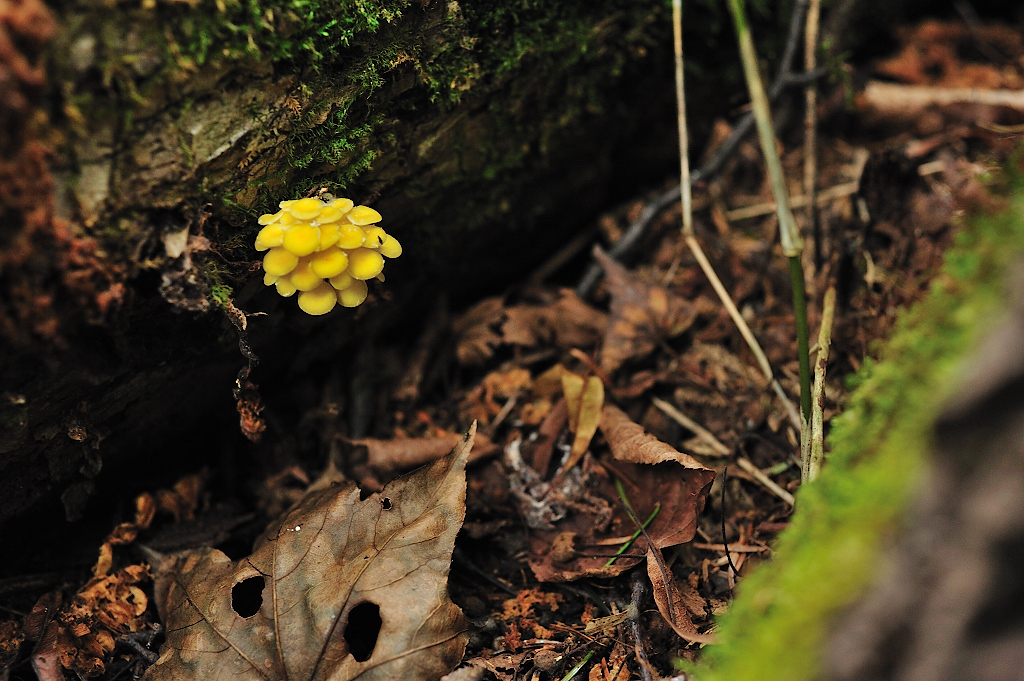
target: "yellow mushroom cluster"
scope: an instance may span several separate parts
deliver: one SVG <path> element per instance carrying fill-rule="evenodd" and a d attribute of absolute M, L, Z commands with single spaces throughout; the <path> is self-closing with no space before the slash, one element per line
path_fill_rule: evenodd
<path fill-rule="evenodd" d="M 268 251 L 263 259 L 265 286 L 274 285 L 281 296 L 289 297 L 298 292 L 298 306 L 309 315 L 321 315 L 331 311 L 337 303 L 347 307 L 357 307 L 367 298 L 367 280 L 377 278 L 383 281 L 384 258 L 396 258 L 403 252 L 400 243 L 376 224 L 382 217 L 377 211 L 344 198 L 336 198 L 325 202 L 317 198 L 305 198 L 297 200 L 281 201 L 278 213 L 261 215 L 259 222 L 263 227 L 256 237 L 255 248 L 259 251 Z"/>

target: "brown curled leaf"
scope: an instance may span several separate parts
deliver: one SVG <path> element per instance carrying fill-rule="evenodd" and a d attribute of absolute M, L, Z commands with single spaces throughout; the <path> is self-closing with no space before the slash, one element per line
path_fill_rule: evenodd
<path fill-rule="evenodd" d="M 699 633 L 691 620 L 684 598 L 676 586 L 670 571 L 667 576 L 659 566 L 655 553 L 658 549 L 649 546 L 646 561 L 647 572 L 652 585 L 654 598 L 659 611 L 662 616 L 679 637 L 686 641 L 706 644 L 716 642 L 713 636 Z M 664 566 L 664 558 L 660 561 Z"/>
<path fill-rule="evenodd" d="M 438 459 L 453 449 L 463 437 L 459 434 L 453 433 L 434 437 L 391 439 L 364 438 L 351 440 L 352 444 L 367 447 L 367 464 L 377 472 L 389 472 L 410 469 Z M 491 454 L 497 451 L 497 447 L 486 435 L 477 433 L 468 461 L 473 461 Z"/>

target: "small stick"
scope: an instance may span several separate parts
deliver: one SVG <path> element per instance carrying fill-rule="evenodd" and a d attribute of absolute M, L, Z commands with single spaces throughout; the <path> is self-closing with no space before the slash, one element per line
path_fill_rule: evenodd
<path fill-rule="evenodd" d="M 726 496 L 728 477 L 728 465 L 726 465 L 723 470 L 720 505 L 721 509 L 720 519 L 721 523 L 722 544 L 724 548 L 726 561 L 732 571 L 732 576 L 738 576 L 738 567 L 733 563 L 727 540 L 726 525 Z M 730 576 L 730 589 L 733 585 L 733 580 Z"/>
<path fill-rule="evenodd" d="M 654 396 L 651 403 L 668 416 L 684 427 L 690 430 L 722 456 L 728 456 L 732 451 L 717 439 L 712 433 L 677 409 L 671 404 Z"/>
<path fill-rule="evenodd" d="M 641 669 L 641 673 L 644 681 L 653 681 L 652 669 L 642 642 L 642 637 L 640 629 L 640 605 L 645 589 L 643 581 L 639 574 L 634 572 L 632 578 L 632 586 L 631 601 L 627 610 L 634 642 L 635 654 Z"/>
<path fill-rule="evenodd" d="M 812 392 L 812 413 L 809 440 L 809 454 L 802 463 L 802 483 L 813 481 L 819 473 L 824 459 L 824 439 L 823 424 L 824 386 L 826 367 L 829 352 L 835 308 L 836 294 L 834 287 L 830 287 L 826 292 L 823 304 L 822 318 L 818 341 L 819 350 L 815 362 L 815 377 Z"/>
<path fill-rule="evenodd" d="M 835 200 L 856 194 L 859 189 L 860 181 L 853 181 L 837 185 L 822 191 L 815 193 L 814 202 L 817 207 L 822 207 Z M 741 207 L 727 211 L 725 215 L 729 222 L 767 215 L 776 211 L 776 205 L 773 201 Z M 809 205 L 808 195 L 790 197 L 790 207 L 795 208 L 805 207 Z"/>
<path fill-rule="evenodd" d="M 791 506 L 795 506 L 795 498 L 791 493 L 784 489 L 766 475 L 751 462 L 744 457 L 737 457 L 737 464 L 768 490 L 787 503 Z"/>
<path fill-rule="evenodd" d="M 691 542 L 690 545 L 694 548 L 719 552 L 748 553 L 754 553 L 771 552 L 770 547 L 764 546 L 737 545 L 729 546 L 725 544 L 720 544 L 697 542 Z"/>

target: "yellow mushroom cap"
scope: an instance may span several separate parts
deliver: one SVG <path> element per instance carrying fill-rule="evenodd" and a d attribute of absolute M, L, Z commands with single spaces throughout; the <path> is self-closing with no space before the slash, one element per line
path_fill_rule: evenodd
<path fill-rule="evenodd" d="M 380 226 L 372 225 L 374 226 L 364 227 L 365 238 L 364 247 L 377 249 L 388 235 Z"/>
<path fill-rule="evenodd" d="M 258 234 L 255 243 L 256 250 L 261 251 L 274 247 L 282 245 L 286 228 L 278 223 L 274 223 L 264 227 Z"/>
<path fill-rule="evenodd" d="M 254 244 L 259 251 L 268 251 L 263 259 L 265 286 L 274 285 L 281 296 L 288 297 L 298 293 L 299 308 L 311 315 L 327 314 L 336 304 L 354 308 L 364 302 L 368 294 L 366 280 L 376 278 L 383 281 L 384 257 L 392 258 L 401 255 L 402 248 L 398 241 L 375 223 L 381 220 L 381 215 L 375 210 L 366 206 L 355 206 L 351 199 L 341 198 L 320 199 L 312 197 L 280 202 L 278 213 L 261 215 L 258 221 L 261 227 Z"/>
<path fill-rule="evenodd" d="M 338 221 L 344 216 L 346 211 L 337 205 L 335 204 L 328 204 L 321 209 L 315 218 L 315 224 L 324 224 Z"/>
<path fill-rule="evenodd" d="M 314 289 L 322 282 L 322 278 L 312 271 L 309 260 L 304 258 L 300 262 L 293 272 L 289 275 L 289 279 L 298 291 L 309 291 Z"/>
<path fill-rule="evenodd" d="M 341 211 L 342 214 L 348 213 L 354 207 L 354 203 L 351 199 L 345 198 L 336 198 L 328 205 L 336 208 Z"/>
<path fill-rule="evenodd" d="M 275 286 L 279 295 L 283 297 L 291 297 L 297 290 L 294 285 L 290 282 L 288 278 L 277 279 Z"/>
<path fill-rule="evenodd" d="M 308 255 L 316 251 L 320 241 L 320 232 L 318 228 L 308 224 L 299 224 L 285 231 L 282 245 L 288 251 L 299 257 Z"/>
<path fill-rule="evenodd" d="M 327 249 L 336 244 L 340 238 L 340 232 L 337 224 L 328 224 L 319 226 L 320 232 L 320 241 L 318 251 L 322 251 Z"/>
<path fill-rule="evenodd" d="M 334 289 L 324 281 L 319 286 L 313 290 L 301 292 L 298 297 L 298 304 L 301 309 L 308 314 L 313 315 L 322 315 L 328 313 L 334 308 L 338 301 L 338 297 Z"/>
<path fill-rule="evenodd" d="M 261 215 L 258 219 L 258 224 L 262 226 L 274 223 L 280 219 L 282 215 L 282 211 L 278 211 L 277 213 L 271 214 L 267 214 Z"/>
<path fill-rule="evenodd" d="M 360 205 L 353 208 L 347 215 L 348 220 L 354 224 L 362 226 L 372 224 L 380 221 L 382 217 L 377 211 L 369 207 Z"/>
<path fill-rule="evenodd" d="M 329 279 L 329 282 L 332 287 L 339 291 L 349 287 L 355 280 L 347 273 L 341 273 Z"/>
<path fill-rule="evenodd" d="M 380 245 L 378 251 L 384 256 L 388 258 L 398 258 L 402 253 L 402 245 L 392 236 L 388 234 Z"/>
<path fill-rule="evenodd" d="M 361 280 L 367 280 L 376 277 L 382 270 L 384 266 L 384 259 L 377 251 L 366 248 L 359 248 L 349 252 L 349 263 L 348 272 L 354 279 Z"/>
<path fill-rule="evenodd" d="M 349 224 L 339 224 L 337 228 L 339 233 L 338 241 L 336 242 L 338 247 L 346 249 L 354 249 L 360 247 L 364 243 L 365 237 L 363 229 L 355 225 Z"/>
<path fill-rule="evenodd" d="M 324 204 L 319 199 L 313 198 L 304 198 L 296 201 L 288 206 L 288 210 L 297 220 L 310 220 L 317 217 Z"/>
<path fill-rule="evenodd" d="M 298 257 L 283 248 L 273 248 L 264 256 L 263 263 L 264 270 L 267 274 L 280 277 L 289 273 L 295 268 L 298 263 Z"/>
<path fill-rule="evenodd" d="M 348 255 L 340 249 L 336 248 L 331 248 L 315 254 L 310 258 L 310 265 L 311 269 L 317 276 L 325 279 L 333 277 L 344 272 L 348 265 Z"/>
<path fill-rule="evenodd" d="M 345 307 L 356 307 L 366 300 L 368 289 L 365 282 L 356 280 L 350 286 L 342 290 L 337 291 L 337 298 L 339 303 Z"/>

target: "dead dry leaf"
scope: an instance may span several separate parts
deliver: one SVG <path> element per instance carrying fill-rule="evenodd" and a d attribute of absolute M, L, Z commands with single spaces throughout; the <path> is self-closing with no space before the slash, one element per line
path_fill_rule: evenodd
<path fill-rule="evenodd" d="M 304 679 L 411 679 L 435 679 L 452 670 L 460 661 L 468 638 L 464 614 L 448 597 L 447 580 L 455 537 L 465 517 L 465 466 L 475 435 L 475 426 L 447 457 L 387 485 L 384 490 L 360 501 L 360 491 L 353 483 L 313 483 L 308 494 L 258 540 L 251 556 L 234 562 L 219 550 L 206 548 L 167 557 L 157 570 L 155 596 L 168 633 L 158 661 L 145 674 L 148 681 L 185 678 L 226 681 Z"/>
<path fill-rule="evenodd" d="M 593 347 L 601 338 L 608 323 L 608 315 L 583 302 L 571 289 L 561 289 L 555 302 L 544 305 L 520 304 L 505 309 L 506 320 L 502 326 L 502 335 L 506 343 L 530 347 L 547 344 L 553 344 L 562 349 Z"/>
<path fill-rule="evenodd" d="M 8 620 L 0 623 L 0 674 L 3 674 L 17 658 L 22 643 L 25 637 L 20 622 Z"/>
<path fill-rule="evenodd" d="M 647 554 L 647 572 L 653 588 L 654 599 L 660 613 L 676 634 L 685 641 L 706 644 L 714 642 L 714 637 L 706 634 L 699 634 L 691 619 L 685 601 L 672 578 L 671 572 L 667 574 L 668 580 L 659 565 L 655 553 L 657 549 L 649 546 Z"/>
<path fill-rule="evenodd" d="M 655 464 L 673 461 L 687 468 L 709 470 L 701 463 L 687 454 L 679 452 L 669 445 L 649 434 L 619 408 L 611 404 L 604 406 L 600 425 L 615 459 L 634 463 Z"/>
<path fill-rule="evenodd" d="M 461 441 L 463 436 L 456 433 L 422 438 L 403 438 L 387 440 L 372 438 L 363 438 L 349 441 L 355 445 L 365 447 L 367 451 L 367 464 L 376 471 L 385 473 L 401 470 L 407 470 L 436 460 L 448 453 Z M 477 433 L 468 461 L 473 461 L 496 452 L 498 447 L 485 435 Z"/>
<path fill-rule="evenodd" d="M 601 411 L 604 404 L 604 386 L 599 377 L 592 376 L 583 381 L 582 377 L 566 372 L 563 376 L 570 429 L 575 434 L 569 457 L 562 469 L 562 474 L 576 465 L 588 449 L 601 421 Z"/>
<path fill-rule="evenodd" d="M 503 303 L 500 297 L 483 299 L 454 321 L 453 330 L 456 340 L 456 354 L 460 363 L 464 365 L 481 364 L 492 356 L 495 348 L 501 343 L 501 337 L 495 329 L 504 320 Z"/>
<path fill-rule="evenodd" d="M 610 316 L 604 335 L 604 343 L 601 355 L 601 368 L 609 373 L 619 368 L 627 359 L 644 356 L 653 350 L 662 340 L 686 331 L 705 309 L 699 302 L 691 302 L 669 292 L 665 287 L 648 282 L 628 270 L 605 253 L 599 247 L 595 247 L 594 256 L 605 271 L 606 283 L 611 295 Z"/>
<path fill-rule="evenodd" d="M 636 514 L 642 519 L 648 518 L 659 503 L 661 509 L 646 530 L 658 549 L 691 541 L 696 530 L 696 522 L 716 473 L 691 457 L 679 452 L 648 434 L 616 406 L 604 405 L 600 427 L 612 452 L 611 460 L 604 460 L 589 468 L 585 457 L 583 469 L 587 492 L 612 504 L 611 517 L 599 512 L 596 504 L 579 505 L 569 514 L 553 523 L 551 529 L 533 529 L 530 534 L 530 567 L 539 581 L 568 581 L 587 576 L 613 577 L 638 564 L 647 550 L 647 540 L 641 536 L 626 555 L 606 566 L 610 546 L 598 543 L 620 536 L 624 542 L 637 528 L 618 500 L 613 478 L 620 478 Z M 577 535 L 576 555 L 572 560 L 557 562 L 552 554 L 552 542 L 561 532 L 573 532 Z"/>

